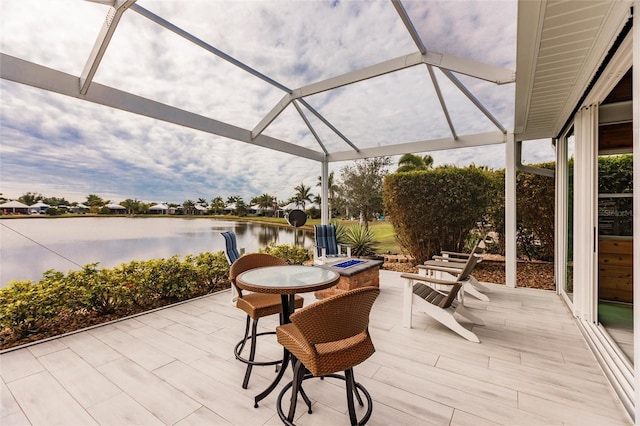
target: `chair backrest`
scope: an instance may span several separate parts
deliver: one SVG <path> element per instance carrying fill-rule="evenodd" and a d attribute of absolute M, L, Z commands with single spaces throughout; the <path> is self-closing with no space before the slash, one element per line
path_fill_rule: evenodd
<path fill-rule="evenodd" d="M 260 267 L 269 266 L 282 266 L 287 265 L 287 262 L 280 258 L 266 253 L 249 253 L 240 257 L 231 265 L 229 273 L 229 278 L 241 298 L 242 296 L 242 291 L 236 285 L 236 277 L 243 272 Z"/>
<path fill-rule="evenodd" d="M 448 309 L 456 299 L 458 294 L 462 287 L 462 284 L 458 283 L 452 285 L 447 293 L 440 292 L 436 290 L 428 285 L 421 283 L 415 283 L 413 287 L 413 293 L 428 302 L 443 309 Z"/>
<path fill-rule="evenodd" d="M 381 291 L 375 287 L 362 287 L 324 299 L 297 311 L 291 315 L 290 320 L 294 323 L 308 343 L 312 345 L 343 340 L 367 332 L 370 312 L 375 301 Z"/>
<path fill-rule="evenodd" d="M 472 255 L 476 254 L 477 255 L 483 255 L 485 251 L 486 247 L 486 244 L 484 239 L 480 239 L 482 240 L 478 240 L 476 244 L 472 250 L 470 254 Z"/>
<path fill-rule="evenodd" d="M 472 254 L 468 259 L 464 267 L 458 276 L 456 281 L 460 282 L 465 281 L 469 279 L 473 270 L 481 257 L 476 254 Z"/>
<path fill-rule="evenodd" d="M 322 248 L 324 248 L 327 256 L 334 256 L 339 254 L 338 250 L 336 234 L 336 227 L 332 224 L 327 225 L 314 225 L 315 234 L 316 250 L 318 251 L 317 255 L 322 257 Z"/>
<path fill-rule="evenodd" d="M 225 254 L 230 265 L 232 265 L 240 256 L 237 246 L 236 237 L 234 232 L 230 231 L 226 231 L 221 233 L 225 240 Z"/>

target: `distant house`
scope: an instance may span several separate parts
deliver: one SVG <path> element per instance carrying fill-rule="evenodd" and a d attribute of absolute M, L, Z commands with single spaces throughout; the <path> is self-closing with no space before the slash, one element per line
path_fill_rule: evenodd
<path fill-rule="evenodd" d="M 237 207 L 236 208 L 236 203 L 231 203 L 227 205 L 223 210 L 225 214 L 235 214 Z"/>
<path fill-rule="evenodd" d="M 264 208 L 257 204 L 253 204 L 255 205 L 250 206 L 247 212 L 249 216 L 250 215 L 258 215 L 273 216 L 273 211 L 274 211 L 273 207 L 268 207 Z"/>
<path fill-rule="evenodd" d="M 0 205 L 0 208 L 3 214 L 29 214 L 29 206 L 18 201 L 10 201 Z"/>
<path fill-rule="evenodd" d="M 47 212 L 45 211 L 51 206 L 47 204 L 42 202 L 43 201 L 39 201 L 29 206 L 29 213 L 32 214 L 39 214 Z"/>
<path fill-rule="evenodd" d="M 109 210 L 111 215 L 112 214 L 126 214 L 127 210 L 126 208 L 118 204 L 107 204 L 106 206 Z"/>
<path fill-rule="evenodd" d="M 78 214 L 85 214 L 89 212 L 91 208 L 81 203 L 78 204 L 69 208 L 70 212 Z"/>
<path fill-rule="evenodd" d="M 149 213 L 152 214 L 166 215 L 169 214 L 169 208 L 167 205 L 163 204 L 158 204 L 151 206 L 149 209 Z"/>
<path fill-rule="evenodd" d="M 194 208 L 195 213 L 194 214 L 198 215 L 202 215 L 207 213 L 209 209 L 200 205 L 195 205 Z"/>

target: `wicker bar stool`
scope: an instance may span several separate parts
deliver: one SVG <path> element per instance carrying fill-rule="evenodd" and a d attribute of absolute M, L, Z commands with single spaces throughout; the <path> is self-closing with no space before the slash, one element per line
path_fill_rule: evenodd
<path fill-rule="evenodd" d="M 247 365 L 242 387 L 247 388 L 253 366 L 277 365 L 283 360 L 265 361 L 255 361 L 256 341 L 258 336 L 275 334 L 275 331 L 257 333 L 258 320 L 263 317 L 282 313 L 282 305 L 281 296 L 277 294 L 271 294 L 248 292 L 242 290 L 236 285 L 235 278 L 243 272 L 260 267 L 288 265 L 285 261 L 275 256 L 264 253 L 251 253 L 238 258 L 230 267 L 229 278 L 237 293 L 236 306 L 247 314 L 244 338 L 235 345 L 234 352 L 236 358 Z M 304 300 L 301 296 L 295 296 L 295 308 L 302 308 Z M 248 358 L 241 355 L 248 341 L 250 341 L 250 349 Z M 251 334 L 248 333 L 251 327 Z"/>
<path fill-rule="evenodd" d="M 277 399 L 277 408 L 279 416 L 285 424 L 292 425 L 295 414 L 298 393 L 300 393 L 308 407 L 308 412 L 311 413 L 311 402 L 302 388 L 303 380 L 315 377 L 332 377 L 346 381 L 347 402 L 351 425 L 364 424 L 370 419 L 372 411 L 372 398 L 364 387 L 354 379 L 353 367 L 363 362 L 376 351 L 368 331 L 369 315 L 374 302 L 379 294 L 379 289 L 374 287 L 363 287 L 327 298 L 304 308 L 291 315 L 291 323 L 282 325 L 276 328 L 278 340 L 295 358 L 293 363 L 294 371 L 293 380 L 284 387 Z M 358 390 L 363 393 L 367 401 L 367 411 L 359 421 L 356 417 L 354 402 L 354 393 L 360 405 L 364 406 Z M 285 415 L 282 408 L 282 399 L 289 388 L 292 388 L 289 412 Z M 335 373 L 344 372 L 344 375 Z"/>

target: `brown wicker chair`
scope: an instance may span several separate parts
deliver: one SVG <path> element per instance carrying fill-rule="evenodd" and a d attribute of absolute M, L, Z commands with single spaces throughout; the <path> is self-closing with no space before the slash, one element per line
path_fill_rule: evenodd
<path fill-rule="evenodd" d="M 327 298 L 304 308 L 291 315 L 291 323 L 282 325 L 276 328 L 278 340 L 294 357 L 293 361 L 294 375 L 293 380 L 284 387 L 277 399 L 278 414 L 285 424 L 292 424 L 295 414 L 298 392 L 301 394 L 308 407 L 308 412 L 311 413 L 311 402 L 302 389 L 302 381 L 312 377 L 332 377 L 345 380 L 349 415 L 352 424 L 364 424 L 370 418 L 372 411 L 372 400 L 366 389 L 354 380 L 353 367 L 363 362 L 376 351 L 368 331 L 369 315 L 374 302 L 379 294 L 379 288 L 363 287 Z M 364 405 L 357 389 L 364 394 L 367 400 L 367 411 L 359 422 L 356 417 L 353 396 L 355 394 L 360 405 Z M 286 417 L 282 408 L 282 397 L 292 387 L 290 411 Z M 334 374 L 343 371 L 344 375 Z"/>
<path fill-rule="evenodd" d="M 257 332 L 258 320 L 263 317 L 282 313 L 281 295 L 249 292 L 241 290 L 236 284 L 236 277 L 243 272 L 260 267 L 288 265 L 285 261 L 275 256 L 264 253 L 251 253 L 240 257 L 231 265 L 229 275 L 231 282 L 238 294 L 236 302 L 237 307 L 247 313 L 246 325 L 244 338 L 237 343 L 234 349 L 235 358 L 247 365 L 242 388 L 247 388 L 253 366 L 277 365 L 283 360 L 267 361 L 255 361 L 256 343 L 256 337 L 264 335 L 275 334 L 275 331 Z M 242 356 L 242 350 L 250 339 L 250 350 L 248 359 Z M 302 308 L 304 300 L 301 296 L 295 296 L 295 308 Z M 249 335 L 251 321 L 251 335 Z"/>

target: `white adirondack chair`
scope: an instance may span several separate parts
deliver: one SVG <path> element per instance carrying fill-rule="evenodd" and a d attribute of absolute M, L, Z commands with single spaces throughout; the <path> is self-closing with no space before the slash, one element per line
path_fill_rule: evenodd
<path fill-rule="evenodd" d="M 457 276 L 455 280 L 445 280 L 423 275 L 406 273 L 401 275 L 406 280 L 404 292 L 403 326 L 410 328 L 412 324 L 412 315 L 414 306 L 466 339 L 473 342 L 480 343 L 479 338 L 471 331 L 459 323 L 454 315 L 457 314 L 478 325 L 484 325 L 484 321 L 467 310 L 463 304 L 463 292 L 460 291 L 469 279 L 471 271 L 477 262 L 478 256 L 472 255 L 463 270 L 453 271 L 449 273 Z"/>

